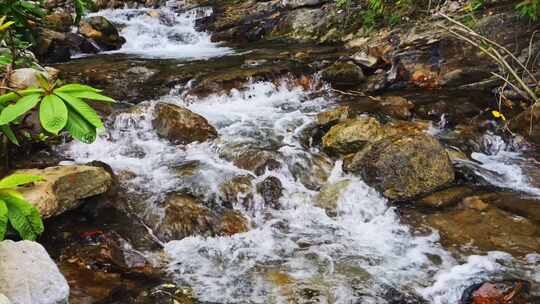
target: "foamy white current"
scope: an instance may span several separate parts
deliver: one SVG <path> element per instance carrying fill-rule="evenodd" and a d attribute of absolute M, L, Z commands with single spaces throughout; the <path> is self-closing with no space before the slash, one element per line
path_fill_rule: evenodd
<path fill-rule="evenodd" d="M 159 9 L 126 9 L 104 10 L 91 15 L 103 16 L 120 27 L 120 35 L 127 39 L 121 49 L 109 53 L 118 53 L 133 54 L 143 57 L 189 59 L 203 59 L 232 53 L 231 49 L 210 41 L 209 33 L 195 31 L 194 27 L 196 19 L 206 16 L 211 13 L 211 9 L 196 9 L 185 12 L 177 13 L 172 9 L 166 7 Z"/>
<path fill-rule="evenodd" d="M 185 106 L 206 117 L 219 130 L 220 138 L 212 143 L 194 143 L 184 148 L 172 145 L 157 137 L 151 126 L 155 101 L 150 101 L 138 111 L 119 115 L 112 123 L 107 134 L 102 134 L 96 142 L 90 145 L 74 143 L 66 147 L 66 153 L 80 163 L 98 159 L 110 164 L 116 171 L 128 170 L 136 173 L 138 178 L 130 182 L 132 188 L 157 194 L 185 188 L 202 193 L 217 193 L 217 185 L 228 178 L 247 173 L 220 157 L 223 151 L 232 147 L 244 146 L 259 147 L 277 146 L 286 164 L 282 169 L 268 172 L 255 180 L 254 184 L 269 176 L 277 176 L 283 184 L 285 194 L 281 199 L 283 210 L 265 208 L 262 199 L 256 195 L 256 207 L 248 212 L 237 205 L 252 221 L 253 227 L 250 231 L 232 236 L 211 238 L 193 237 L 167 243 L 165 249 L 170 258 L 169 269 L 181 283 L 192 286 L 200 300 L 221 303 L 284 303 L 306 290 L 317 290 L 321 303 L 385 303 L 383 297 L 390 287 L 402 292 L 420 294 L 432 303 L 456 303 L 462 291 L 476 280 L 497 276 L 516 267 L 522 270 L 537 264 L 517 261 L 508 255 L 501 253 L 470 257 L 463 263 L 458 262 L 439 246 L 437 233 L 418 235 L 407 226 L 401 223 L 395 209 L 387 204 L 386 200 L 356 177 L 345 175 L 340 169 L 340 162 L 335 165 L 328 184 L 348 178 L 351 183 L 338 201 L 338 217 L 330 217 L 321 209 L 313 206 L 312 201 L 317 192 L 309 190 L 295 177 L 287 160 L 296 159 L 300 162 L 308 162 L 319 153 L 315 150 L 306 152 L 298 140 L 302 129 L 312 121 L 313 115 L 323 107 L 331 105 L 333 99 L 329 96 L 312 99 L 301 88 L 256 81 L 245 91 L 234 91 L 230 94 L 209 96 L 194 103 L 186 103 L 180 95 L 165 96 L 159 100 Z M 201 161 L 204 169 L 197 177 L 187 180 L 175 175 L 173 166 L 194 160 Z M 285 276 L 287 283 L 279 282 Z"/>
<path fill-rule="evenodd" d="M 440 246 L 437 232 L 420 234 L 401 222 L 394 207 L 357 177 L 343 174 L 340 163 L 333 164 L 314 148 L 306 149 L 301 144 L 303 130 L 311 124 L 316 113 L 334 104 L 332 96 L 309 97 L 311 92 L 285 83 L 253 82 L 245 90 L 206 97 L 190 103 L 180 92 L 145 102 L 136 110 L 110 118 L 106 132 L 90 145 L 73 142 L 61 148 L 64 153 L 79 163 L 98 160 L 108 163 L 116 172 L 131 171 L 137 177 L 126 182 L 126 186 L 137 192 L 150 193 L 147 209 L 157 208 L 151 203 L 169 191 L 188 190 L 199 197 L 219 193 L 219 184 L 231 177 L 248 173 L 226 160 L 224 156 L 249 147 L 277 151 L 282 167 L 255 178 L 254 185 L 268 176 L 279 177 L 284 189 L 280 201 L 282 210 L 267 208 L 259 195 L 255 194 L 255 206 L 248 211 L 242 206 L 234 206 L 250 219 L 252 228 L 247 232 L 228 237 L 191 237 L 166 243 L 165 251 L 169 258 L 168 270 L 180 283 L 191 286 L 200 301 L 216 303 L 291 303 L 298 298 L 318 300 L 312 303 L 387 303 L 385 299 L 393 290 L 403 294 L 415 294 L 424 298 L 430 304 L 456 304 L 465 288 L 483 279 L 500 277 L 504 274 L 518 273 L 520 278 L 540 281 L 537 270 L 540 265 L 540 256 L 533 254 L 520 261 L 505 253 L 493 252 L 483 256 L 453 257 Z M 151 17 L 146 10 L 116 10 L 99 13 L 124 26 L 122 34 L 129 40 L 121 51 L 146 56 L 196 58 L 221 55 L 229 51 L 209 42 L 208 35 L 194 31 L 192 13 L 177 15 L 163 8 L 159 17 Z M 154 104 L 159 101 L 185 106 L 207 118 L 218 130 L 220 137 L 215 141 L 178 147 L 158 137 L 152 127 Z M 299 170 L 324 172 L 329 175 L 328 184 L 349 179 L 348 186 L 337 201 L 337 217 L 329 217 L 325 211 L 312 204 L 317 191 L 310 190 Z M 494 156 L 473 155 L 480 163 L 479 168 L 501 171 L 493 165 L 503 165 Z M 196 161 L 201 169 L 189 177 L 179 175 L 175 168 Z M 507 168 L 516 181 L 510 187 L 523 190 L 524 181 L 515 178 L 515 167 Z M 500 186 L 508 186 L 508 177 L 500 181 Z M 321 158 L 328 166 L 319 166 Z"/>
<path fill-rule="evenodd" d="M 519 147 L 514 147 L 506 142 L 499 136 L 487 133 L 483 137 L 484 152 L 475 152 L 471 154 L 472 161 L 459 161 L 461 165 L 472 167 L 476 174 L 490 184 L 498 187 L 505 188 L 528 194 L 536 197 L 540 197 L 540 175 L 536 172 L 540 172 L 540 164 L 532 158 L 526 157 L 519 151 Z"/>

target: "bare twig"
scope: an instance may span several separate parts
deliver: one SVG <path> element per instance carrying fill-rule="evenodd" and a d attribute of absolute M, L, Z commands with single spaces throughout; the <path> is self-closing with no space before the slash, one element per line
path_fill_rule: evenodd
<path fill-rule="evenodd" d="M 527 68 L 529 64 L 532 57 L 532 50 L 534 39 L 536 35 L 539 31 L 537 30 L 532 33 L 531 38 L 529 42 L 528 50 L 528 54 L 527 59 L 525 63 L 525 65 Z"/>
<path fill-rule="evenodd" d="M 359 96 L 368 98 L 375 101 L 381 101 L 381 99 L 373 96 L 368 95 L 363 92 L 360 91 L 350 90 L 348 92 L 332 88 L 330 90 L 338 93 L 343 95 L 354 96 Z"/>
<path fill-rule="evenodd" d="M 484 36 L 479 34 L 473 30 L 462 23 L 454 19 L 443 13 L 438 13 L 443 17 L 452 23 L 458 26 L 458 29 L 469 35 L 482 40 L 482 41 L 492 45 L 503 51 L 508 55 L 527 73 L 528 73 L 531 78 L 536 82 L 538 82 L 535 77 L 519 59 L 510 51 L 505 47 L 490 39 Z"/>
<path fill-rule="evenodd" d="M 498 64 L 504 70 L 511 74 L 514 79 L 522 89 L 517 91 L 527 99 L 529 99 L 536 103 L 540 102 L 540 99 L 525 82 L 522 77 L 519 76 L 517 72 L 508 62 L 498 49 L 499 49 L 510 55 L 531 77 L 536 82 L 536 80 L 532 74 L 510 51 L 496 43 L 480 35 L 458 21 L 451 18 L 444 14 L 440 13 L 440 15 L 458 26 L 458 28 L 450 28 L 443 25 L 438 25 L 440 26 L 461 40 L 465 41 L 481 50 Z M 518 87 L 512 84 L 507 79 L 495 73 L 493 74 L 507 83 L 511 84 L 513 88 Z M 482 42 L 490 45 L 487 47 L 481 44 Z M 481 42 L 476 41 L 472 38 L 479 38 Z M 522 94 L 522 90 L 526 92 L 526 94 Z"/>

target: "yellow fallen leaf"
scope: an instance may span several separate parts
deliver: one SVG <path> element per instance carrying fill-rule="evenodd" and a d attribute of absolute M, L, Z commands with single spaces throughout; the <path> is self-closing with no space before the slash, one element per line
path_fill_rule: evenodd
<path fill-rule="evenodd" d="M 500 118 L 505 121 L 506 121 L 506 119 L 504 115 L 505 114 L 503 114 L 498 111 L 494 110 L 491 112 L 494 117 L 496 118 Z"/>

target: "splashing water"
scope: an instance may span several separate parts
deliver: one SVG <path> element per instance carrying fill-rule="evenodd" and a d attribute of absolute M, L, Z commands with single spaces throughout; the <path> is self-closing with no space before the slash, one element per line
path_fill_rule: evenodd
<path fill-rule="evenodd" d="M 166 7 L 158 9 L 126 9 L 104 10 L 91 15 L 105 17 L 121 28 L 120 35 L 126 38 L 126 43 L 115 53 L 135 54 L 142 57 L 159 58 L 192 59 L 203 59 L 232 53 L 231 49 L 210 41 L 210 37 L 207 33 L 196 31 L 194 27 L 196 19 L 207 16 L 211 13 L 211 9 L 194 9 L 187 12 L 177 13 Z"/>
<path fill-rule="evenodd" d="M 146 209 L 158 208 L 152 202 L 161 199 L 161 195 L 173 191 L 187 191 L 198 197 L 219 193 L 219 185 L 232 177 L 251 173 L 236 166 L 230 157 L 253 149 L 272 151 L 282 166 L 253 178 L 253 186 L 270 176 L 278 177 L 284 187 L 279 209 L 268 208 L 260 195 L 254 193 L 254 206 L 248 210 L 241 206 L 233 206 L 250 219 L 252 229 L 229 237 L 192 237 L 168 242 L 164 247 L 169 259 L 168 270 L 178 282 L 192 287 L 199 301 L 219 303 L 344 303 L 388 303 L 388 293 L 401 294 L 404 303 L 418 303 L 412 295 L 419 295 L 432 304 L 456 304 L 465 288 L 483 279 L 498 278 L 504 273 L 516 272 L 520 277 L 539 282 L 538 270 L 540 258 L 532 253 L 523 262 L 501 252 L 492 252 L 484 256 L 470 256 L 464 261 L 455 258 L 440 246 L 437 232 L 420 234 L 400 222 L 397 210 L 358 177 L 348 175 L 341 171 L 341 162 L 334 163 L 314 148 L 305 149 L 302 139 L 304 132 L 310 128 L 315 114 L 333 105 L 333 97 L 319 93 L 316 98 L 302 88 L 285 83 L 253 82 L 246 89 L 190 100 L 180 91 L 158 99 L 145 102 L 131 110 L 111 117 L 106 132 L 90 145 L 73 142 L 60 148 L 63 153 L 78 163 L 99 160 L 106 162 L 118 173 L 131 172 L 135 177 L 124 182 L 126 187 L 135 192 L 151 194 Z M 156 14 L 146 9 L 107 10 L 97 13 L 120 25 L 127 42 L 119 52 L 145 57 L 199 59 L 231 53 L 230 49 L 211 43 L 208 35 L 194 30 L 195 19 L 209 12 L 197 11 L 177 14 L 168 8 L 161 8 Z M 219 138 L 211 142 L 178 146 L 158 137 L 152 125 L 156 102 L 166 102 L 186 107 L 206 118 L 219 131 Z M 491 153 L 472 155 L 479 163 L 471 163 L 477 173 L 493 184 L 533 192 L 515 160 L 520 156 L 503 148 Z M 332 217 L 313 204 L 319 192 L 312 182 L 318 179 L 326 180 L 325 185 L 348 180 L 347 186 L 337 200 L 337 216 Z M 199 170 L 188 178 L 178 173 L 178 167 L 197 162 Z M 441 124 L 431 130 L 435 135 L 445 128 L 445 119 L 441 116 Z"/>
<path fill-rule="evenodd" d="M 490 184 L 499 187 L 522 192 L 535 196 L 540 197 L 540 177 L 532 176 L 529 174 L 540 171 L 540 163 L 531 158 L 524 157 L 522 152 L 516 151 L 512 145 L 508 145 L 500 136 L 489 134 L 485 134 L 483 139 L 484 153 L 480 152 L 475 152 L 471 154 L 471 158 L 475 161 L 469 161 L 461 160 L 458 164 L 473 168 L 474 172 Z"/>
<path fill-rule="evenodd" d="M 169 271 L 182 283 L 193 287 L 199 300 L 222 303 L 286 303 L 310 295 L 325 303 L 386 303 L 385 296 L 390 288 L 404 294 L 419 293 L 433 303 L 454 303 L 464 288 L 470 285 L 469 279 L 489 277 L 505 268 L 494 261 L 495 254 L 472 257 L 461 266 L 438 244 L 438 234 L 417 235 L 405 225 L 401 224 L 396 210 L 388 205 L 386 200 L 356 177 L 343 174 L 339 161 L 329 173 L 328 184 L 349 179 L 349 185 L 339 199 L 337 217 L 330 217 L 321 209 L 311 204 L 318 192 L 309 189 L 294 175 L 286 159 L 310 160 L 319 153 L 315 150 L 306 153 L 299 142 L 301 130 L 310 124 L 315 113 L 332 104 L 332 98 L 328 96 L 312 99 L 300 88 L 261 82 L 251 84 L 245 91 L 233 91 L 229 94 L 213 95 L 188 104 L 178 95 L 165 96 L 159 100 L 185 106 L 207 118 L 219 131 L 220 139 L 212 143 L 194 143 L 183 148 L 171 145 L 157 136 L 151 126 L 155 101 L 148 102 L 138 110 L 118 115 L 113 121 L 108 134 L 102 134 L 96 142 L 90 145 L 73 143 L 65 147 L 65 153 L 79 162 L 101 159 L 111 165 L 116 171 L 131 170 L 139 177 L 130 185 L 142 191 L 152 191 L 157 194 L 184 188 L 197 189 L 202 193 L 215 193 L 219 191 L 218 185 L 229 177 L 248 173 L 220 156 L 231 147 L 274 147 L 281 155 L 286 165 L 255 178 L 254 184 L 269 176 L 279 177 L 283 185 L 282 210 L 266 209 L 262 198 L 256 194 L 254 213 L 237 206 L 251 220 L 253 227 L 250 231 L 229 237 L 191 237 L 167 243 L 164 249 L 170 258 Z M 203 163 L 201 175 L 188 181 L 175 175 L 174 166 L 187 161 L 197 161 Z M 509 264 L 513 258 L 503 255 Z"/>

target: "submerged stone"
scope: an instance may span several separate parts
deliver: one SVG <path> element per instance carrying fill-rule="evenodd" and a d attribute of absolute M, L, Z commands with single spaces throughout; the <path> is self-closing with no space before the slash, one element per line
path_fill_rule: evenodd
<path fill-rule="evenodd" d="M 281 182 L 278 178 L 273 176 L 268 176 L 270 177 L 265 178 L 262 182 L 258 183 L 256 188 L 258 192 L 262 197 L 265 203 L 265 205 L 275 209 L 279 209 L 281 205 L 280 200 L 283 194 L 283 187 Z"/>
<path fill-rule="evenodd" d="M 494 207 L 492 207 L 476 197 L 472 197 L 464 201 L 463 208 L 456 210 L 429 215 L 427 218 L 427 224 L 439 230 L 442 236 L 442 242 L 448 246 L 463 247 L 461 246 L 471 247 L 472 246 L 486 252 L 495 250 L 502 251 L 517 255 L 523 256 L 529 253 L 540 251 L 540 226 L 536 225 L 532 222 L 524 218 L 518 217 Z"/>
<path fill-rule="evenodd" d="M 329 216 L 337 216 L 337 207 L 338 202 L 345 191 L 350 184 L 350 180 L 344 180 L 331 184 L 323 186 L 315 199 L 314 204 L 316 206 L 324 209 Z"/>
<path fill-rule="evenodd" d="M 213 235 L 215 231 L 213 223 L 215 215 L 212 211 L 203 205 L 192 196 L 184 194 L 173 194 L 168 197 L 164 203 L 164 213 L 163 217 L 159 222 L 155 224 L 155 233 L 158 238 L 165 242 L 182 239 L 189 236 L 199 235 L 208 236 Z"/>

